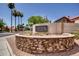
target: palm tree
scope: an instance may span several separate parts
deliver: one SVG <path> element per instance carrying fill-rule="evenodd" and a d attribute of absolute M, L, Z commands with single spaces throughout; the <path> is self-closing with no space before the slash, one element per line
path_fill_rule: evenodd
<path fill-rule="evenodd" d="M 16 8 L 15 7 L 14 3 L 9 3 L 8 6 L 11 10 L 11 33 L 12 31 L 12 9 Z"/>
<path fill-rule="evenodd" d="M 18 31 L 19 29 L 20 23 L 19 18 L 21 13 L 19 12 L 21 11 L 17 11 L 18 21 Z"/>
<path fill-rule="evenodd" d="M 22 24 L 23 13 L 20 13 L 21 21 L 21 26 Z"/>
<path fill-rule="evenodd" d="M 16 30 L 16 23 L 17 11 L 15 10 L 13 11 L 13 15 L 15 18 L 15 32 Z"/>

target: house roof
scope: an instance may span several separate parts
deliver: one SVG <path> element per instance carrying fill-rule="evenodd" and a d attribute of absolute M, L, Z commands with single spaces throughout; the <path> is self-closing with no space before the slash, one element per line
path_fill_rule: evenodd
<path fill-rule="evenodd" d="M 71 20 L 75 21 L 76 20 L 79 18 L 79 16 L 77 16 L 71 19 Z"/>
<path fill-rule="evenodd" d="M 69 21 L 73 22 L 73 21 L 77 20 L 78 17 L 79 19 L 79 16 L 73 17 L 68 16 L 64 16 L 55 21 L 53 22 L 56 22 L 64 18 L 68 20 Z"/>

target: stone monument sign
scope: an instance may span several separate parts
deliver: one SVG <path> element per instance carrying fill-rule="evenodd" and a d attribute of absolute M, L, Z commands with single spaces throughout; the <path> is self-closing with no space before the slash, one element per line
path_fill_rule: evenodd
<path fill-rule="evenodd" d="M 46 25 L 42 25 L 44 26 L 36 26 L 35 31 L 38 32 L 48 32 L 48 26 Z"/>

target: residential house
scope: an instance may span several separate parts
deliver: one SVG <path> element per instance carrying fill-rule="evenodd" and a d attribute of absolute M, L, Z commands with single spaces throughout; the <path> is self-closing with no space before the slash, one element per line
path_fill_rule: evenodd
<path fill-rule="evenodd" d="M 79 23 L 79 16 L 76 17 L 70 20 L 73 20 L 75 24 L 76 23 Z"/>
<path fill-rule="evenodd" d="M 62 17 L 59 19 L 53 22 L 56 23 L 60 22 L 69 23 L 79 23 L 79 16 L 72 18 L 68 16 L 63 16 L 65 17 Z"/>

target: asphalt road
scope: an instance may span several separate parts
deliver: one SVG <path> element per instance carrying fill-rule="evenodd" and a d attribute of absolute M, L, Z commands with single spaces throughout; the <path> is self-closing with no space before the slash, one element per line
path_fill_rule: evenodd
<path fill-rule="evenodd" d="M 9 33 L 3 32 L 5 33 L 0 33 L 0 37 L 9 36 L 9 35 L 13 35 L 13 33 Z"/>

